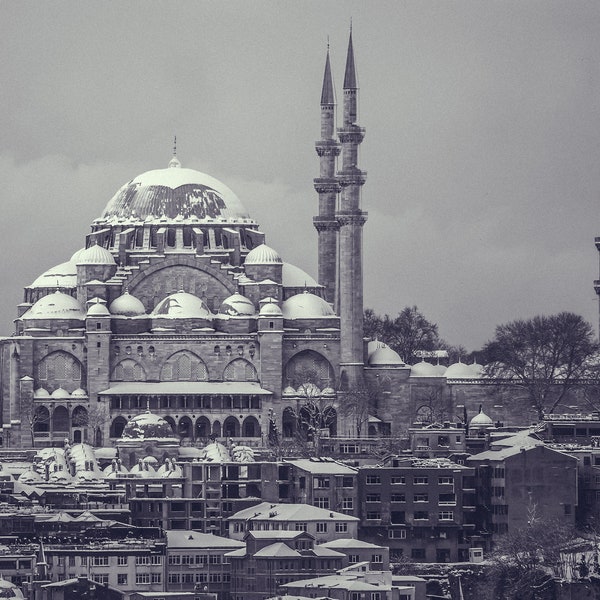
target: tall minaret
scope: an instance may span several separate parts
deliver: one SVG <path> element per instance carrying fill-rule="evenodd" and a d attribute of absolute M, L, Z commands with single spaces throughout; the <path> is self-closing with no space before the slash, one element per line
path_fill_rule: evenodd
<path fill-rule="evenodd" d="M 348 386 L 355 386 L 362 378 L 363 354 L 363 278 L 362 255 L 362 229 L 368 214 L 361 210 L 360 202 L 361 188 L 366 179 L 366 173 L 358 168 L 358 148 L 364 137 L 365 130 L 356 124 L 357 114 L 358 88 L 355 67 L 351 28 L 349 39 L 343 90 L 343 126 L 337 130 L 342 147 L 342 163 L 338 178 L 342 189 L 339 209 L 336 215 L 340 228 L 339 233 L 339 305 L 338 309 L 341 321 L 341 371 L 346 373 Z"/>
<path fill-rule="evenodd" d="M 315 145 L 317 153 L 320 159 L 320 170 L 319 177 L 314 179 L 314 186 L 319 196 L 319 215 L 313 218 L 313 222 L 318 234 L 318 282 L 325 287 L 325 296 L 328 302 L 335 302 L 337 268 L 337 238 L 339 226 L 336 217 L 336 202 L 340 187 L 339 183 L 335 175 L 336 165 L 336 159 L 340 152 L 340 144 L 334 139 L 335 129 L 335 97 L 330 65 L 329 46 L 327 52 L 321 97 L 321 139 Z"/>

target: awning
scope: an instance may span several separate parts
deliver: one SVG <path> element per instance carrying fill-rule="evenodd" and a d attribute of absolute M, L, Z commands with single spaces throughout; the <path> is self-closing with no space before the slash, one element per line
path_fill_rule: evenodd
<path fill-rule="evenodd" d="M 98 393 L 101 395 L 134 395 L 147 396 L 174 395 L 273 395 L 270 391 L 261 388 L 259 383 L 251 382 L 211 382 L 202 381 L 198 382 L 111 382 L 109 388 Z"/>

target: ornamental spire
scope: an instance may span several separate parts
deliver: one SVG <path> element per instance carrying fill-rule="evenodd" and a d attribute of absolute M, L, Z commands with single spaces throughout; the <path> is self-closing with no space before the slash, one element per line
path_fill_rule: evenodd
<path fill-rule="evenodd" d="M 347 55 L 343 89 L 358 89 L 357 83 L 355 66 L 354 61 L 354 57 L 352 37 L 352 26 L 351 24 L 349 39 Z"/>
<path fill-rule="evenodd" d="M 320 106 L 329 105 L 335 105 L 335 97 L 332 77 L 331 72 L 329 50 L 329 41 L 327 47 L 327 51 L 325 68 L 324 73 L 322 90 Z"/>
<path fill-rule="evenodd" d="M 174 138 L 173 151 L 173 156 L 169 162 L 168 167 L 171 168 L 180 168 L 181 164 L 177 157 L 177 139 L 175 134 Z"/>

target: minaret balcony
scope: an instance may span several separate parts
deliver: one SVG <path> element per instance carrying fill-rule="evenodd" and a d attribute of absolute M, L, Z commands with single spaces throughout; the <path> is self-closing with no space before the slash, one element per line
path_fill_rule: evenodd
<path fill-rule="evenodd" d="M 319 157 L 326 156 L 338 156 L 341 150 L 340 145 L 336 140 L 332 139 L 326 139 L 315 142 L 316 151 Z"/>
<path fill-rule="evenodd" d="M 314 188 L 319 194 L 324 193 L 337 193 L 341 190 L 340 182 L 335 178 L 314 178 Z"/>
<path fill-rule="evenodd" d="M 359 144 L 363 141 L 366 129 L 354 124 L 350 124 L 338 129 L 338 137 L 341 143 L 352 143 Z"/>
<path fill-rule="evenodd" d="M 318 232 L 327 231 L 338 231 L 340 226 L 339 222 L 335 219 L 326 218 L 320 217 L 313 217 L 313 223 L 315 228 Z"/>
<path fill-rule="evenodd" d="M 337 173 L 337 177 L 342 188 L 352 186 L 362 186 L 366 181 L 367 173 L 366 171 L 362 171 L 356 167 L 351 167 L 340 171 Z"/>

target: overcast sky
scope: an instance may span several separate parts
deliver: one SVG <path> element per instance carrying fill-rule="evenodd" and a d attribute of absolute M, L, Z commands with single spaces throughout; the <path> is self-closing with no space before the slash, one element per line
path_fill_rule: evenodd
<path fill-rule="evenodd" d="M 316 275 L 316 233 L 311 224 L 318 207 L 311 180 L 318 175 L 319 97 L 328 35 L 330 39 L 333 72 L 340 101 L 349 23 L 351 17 L 360 90 L 359 123 L 367 128 L 359 162 L 368 175 L 362 198 L 370 217 L 364 229 L 365 306 L 395 316 L 404 306 L 416 304 L 449 343 L 476 349 L 492 336 L 496 325 L 519 318 L 566 310 L 581 314 L 597 328 L 598 309 L 592 281 L 598 277 L 598 253 L 594 248 L 600 192 L 600 3 L 577 1 L 390 0 L 386 1 L 137 1 L 109 2 L 0 0 L 0 252 L 0 333 L 10 334 L 23 287 L 49 268 L 68 259 L 83 244 L 90 225 L 119 187 L 143 171 L 167 166 L 175 133 L 182 165 L 207 172 L 231 187 L 283 258 Z"/>

